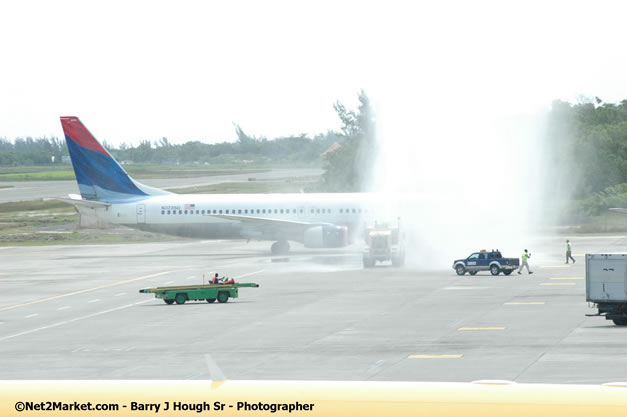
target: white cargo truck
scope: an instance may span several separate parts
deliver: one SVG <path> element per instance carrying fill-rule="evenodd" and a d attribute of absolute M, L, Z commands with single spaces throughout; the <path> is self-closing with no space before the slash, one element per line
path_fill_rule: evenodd
<path fill-rule="evenodd" d="M 586 254 L 586 300 L 595 304 L 598 309 L 598 314 L 588 316 L 605 316 L 606 320 L 611 320 L 617 325 L 627 325 L 627 254 Z"/>

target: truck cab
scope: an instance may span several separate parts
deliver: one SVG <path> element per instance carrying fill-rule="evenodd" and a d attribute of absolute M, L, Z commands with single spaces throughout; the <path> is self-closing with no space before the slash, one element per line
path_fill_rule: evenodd
<path fill-rule="evenodd" d="M 393 266 L 402 266 L 405 260 L 404 237 L 399 227 L 390 227 L 386 224 L 375 224 L 374 226 L 368 227 L 365 231 L 364 239 L 367 246 L 364 250 L 363 257 L 363 265 L 367 268 L 375 266 L 376 262 L 380 262 L 391 261 Z"/>

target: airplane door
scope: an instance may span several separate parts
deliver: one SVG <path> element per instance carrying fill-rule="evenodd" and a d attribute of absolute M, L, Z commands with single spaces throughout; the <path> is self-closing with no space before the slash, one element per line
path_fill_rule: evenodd
<path fill-rule="evenodd" d="M 143 204 L 137 204 L 136 215 L 137 213 L 137 222 L 138 224 L 142 224 L 145 223 L 145 205 Z"/>

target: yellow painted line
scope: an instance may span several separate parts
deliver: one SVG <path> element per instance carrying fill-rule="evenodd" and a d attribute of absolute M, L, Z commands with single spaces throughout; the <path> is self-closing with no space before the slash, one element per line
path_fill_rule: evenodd
<path fill-rule="evenodd" d="M 546 303 L 544 302 L 505 302 L 504 305 L 543 305 Z"/>
<path fill-rule="evenodd" d="M 127 280 L 120 281 L 87 289 L 64 294 L 59 295 L 37 300 L 32 301 L 20 304 L 0 308 L 0 311 L 3 311 L 15 308 L 39 303 L 43 302 L 75 295 L 93 291 L 100 289 L 111 287 L 123 284 L 141 280 L 158 276 L 170 273 L 175 271 L 167 271 L 144 276 Z"/>
<path fill-rule="evenodd" d="M 553 278 L 549 278 L 552 280 L 582 280 L 585 278 L 581 277 L 557 277 Z"/>
<path fill-rule="evenodd" d="M 573 286 L 577 284 L 575 283 L 570 282 L 568 283 L 542 283 L 539 285 L 546 286 Z"/>
<path fill-rule="evenodd" d="M 448 359 L 457 358 L 461 358 L 464 356 L 461 354 L 418 354 L 416 355 L 409 355 L 408 358 L 411 359 Z"/>
<path fill-rule="evenodd" d="M 503 327 L 463 327 L 458 329 L 458 331 L 488 331 L 505 330 L 505 328 Z"/>
<path fill-rule="evenodd" d="M 134 350 L 136 348 L 134 347 L 130 347 L 126 349 L 127 352 L 130 351 Z"/>

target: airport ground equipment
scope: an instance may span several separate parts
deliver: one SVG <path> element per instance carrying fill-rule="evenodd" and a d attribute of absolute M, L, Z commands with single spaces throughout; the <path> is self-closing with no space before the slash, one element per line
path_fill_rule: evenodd
<path fill-rule="evenodd" d="M 598 309 L 598 313 L 590 316 L 604 316 L 607 320 L 611 320 L 617 325 L 627 325 L 627 254 L 585 254 L 586 266 L 586 274 L 585 278 L 586 286 L 586 300 L 595 304 Z"/>
<path fill-rule="evenodd" d="M 485 250 L 481 250 L 481 251 L 473 253 L 465 259 L 461 259 L 455 260 L 452 267 L 458 275 L 462 276 L 467 272 L 471 275 L 475 275 L 480 271 L 489 271 L 492 275 L 497 276 L 502 272 L 506 275 L 510 275 L 514 270 L 518 268 L 520 264 L 518 258 L 503 258 L 501 252 L 497 250 L 488 252 Z"/>
<path fill-rule="evenodd" d="M 405 261 L 405 252 L 404 237 L 399 226 L 391 227 L 386 224 L 377 224 L 366 229 L 364 238 L 367 246 L 364 250 L 363 257 L 363 264 L 365 268 L 374 267 L 377 262 L 391 261 L 393 266 L 402 266 Z"/>
<path fill-rule="evenodd" d="M 260 287 L 255 283 L 234 283 L 232 284 L 216 284 L 196 285 L 174 286 L 140 289 L 139 293 L 150 293 L 155 294 L 155 298 L 163 299 L 166 304 L 172 304 L 175 302 L 178 304 L 183 304 L 187 301 L 192 301 L 205 300 L 209 303 L 213 303 L 217 300 L 220 303 L 226 303 L 229 298 L 238 298 L 238 288 L 251 287 Z"/>

